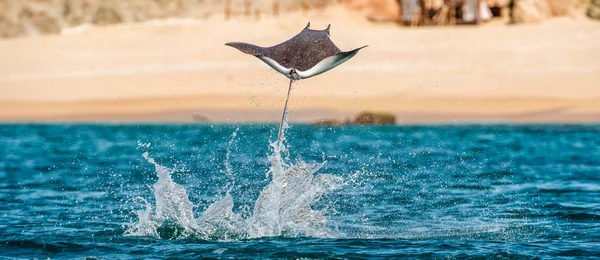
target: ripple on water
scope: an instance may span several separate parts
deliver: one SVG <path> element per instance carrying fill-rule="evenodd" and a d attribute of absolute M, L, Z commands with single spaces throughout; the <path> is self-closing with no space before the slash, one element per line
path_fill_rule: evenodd
<path fill-rule="evenodd" d="M 65 259 L 91 257 L 102 259 L 177 258 L 402 258 L 574 258 L 599 256 L 600 226 L 600 126 L 534 125 L 359 127 L 324 128 L 309 126 L 295 126 L 289 129 L 287 151 L 278 155 L 267 143 L 274 126 L 265 125 L 225 126 L 177 125 L 1 125 L 0 131 L 0 257 Z"/>

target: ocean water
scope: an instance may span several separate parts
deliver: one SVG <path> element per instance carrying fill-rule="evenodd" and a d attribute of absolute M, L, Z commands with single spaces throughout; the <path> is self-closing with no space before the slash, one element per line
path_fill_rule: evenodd
<path fill-rule="evenodd" d="M 332 258 L 366 259 L 413 258 L 507 258 L 511 259 L 600 257 L 600 125 L 471 125 L 374 127 L 370 126 L 333 127 L 293 125 L 287 130 L 285 146 L 276 146 L 276 125 L 89 125 L 67 124 L 23 125 L 0 125 L 0 259 L 162 259 L 228 258 L 232 259 L 299 258 L 315 259 Z"/>

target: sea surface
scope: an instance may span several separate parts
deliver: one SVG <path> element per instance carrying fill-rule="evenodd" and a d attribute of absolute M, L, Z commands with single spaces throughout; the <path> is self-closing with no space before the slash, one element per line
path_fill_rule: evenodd
<path fill-rule="evenodd" d="M 263 259 L 267 258 L 306 259 L 340 258 L 357 259 L 419 258 L 502 259 L 591 258 L 600 257 L 600 125 L 451 125 L 429 126 L 355 126 L 337 127 L 293 125 L 286 131 L 286 139 L 281 146 L 276 143 L 277 125 L 158 125 L 0 124 L 0 259 L 195 259 L 204 258 Z"/>

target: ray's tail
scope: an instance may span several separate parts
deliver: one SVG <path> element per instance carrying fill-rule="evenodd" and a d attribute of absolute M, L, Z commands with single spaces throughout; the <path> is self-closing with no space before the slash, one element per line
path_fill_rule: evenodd
<path fill-rule="evenodd" d="M 285 124 L 287 124 L 288 106 L 288 104 L 292 88 L 293 79 L 290 79 L 288 91 L 286 100 L 282 115 L 281 120 L 279 127 L 278 134 L 277 147 L 276 147 L 280 152 L 282 149 L 282 143 L 284 138 Z"/>

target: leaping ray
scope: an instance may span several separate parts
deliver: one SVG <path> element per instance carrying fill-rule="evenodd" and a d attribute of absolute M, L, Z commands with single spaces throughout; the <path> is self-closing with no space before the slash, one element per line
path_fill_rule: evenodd
<path fill-rule="evenodd" d="M 323 30 L 313 30 L 309 28 L 310 22 L 299 34 L 284 42 L 271 47 L 262 47 L 247 43 L 237 42 L 230 42 L 225 44 L 243 52 L 254 56 L 260 59 L 274 69 L 289 78 L 295 80 L 310 78 L 325 72 L 337 66 L 351 58 L 361 49 L 368 46 L 361 47 L 347 52 L 343 52 L 330 40 L 330 26 Z"/>
<path fill-rule="evenodd" d="M 280 148 L 284 129 L 283 125 L 287 116 L 287 106 L 289 99 L 293 81 L 312 77 L 323 73 L 330 70 L 353 57 L 361 49 L 367 47 L 367 45 L 350 51 L 344 52 L 339 49 L 330 39 L 330 24 L 323 30 L 313 30 L 309 28 L 310 23 L 305 27 L 299 34 L 284 42 L 271 47 L 262 47 L 247 43 L 239 42 L 230 42 L 225 44 L 248 54 L 255 56 L 264 62 L 272 68 L 290 79 L 288 93 L 278 133 L 278 148 Z"/>

